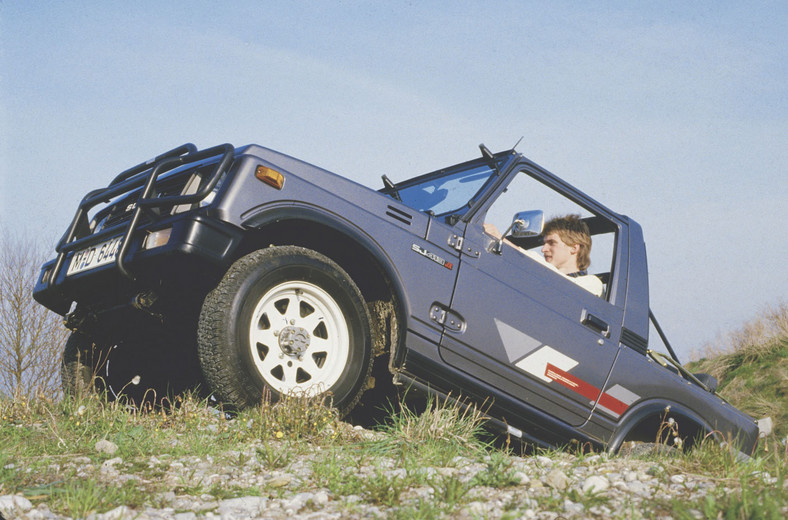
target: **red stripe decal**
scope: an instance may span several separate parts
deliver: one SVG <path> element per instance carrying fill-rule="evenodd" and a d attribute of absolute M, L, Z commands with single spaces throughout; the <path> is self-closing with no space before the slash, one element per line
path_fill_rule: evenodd
<path fill-rule="evenodd" d="M 628 409 L 629 405 L 621 401 L 606 393 L 603 393 L 599 400 L 599 404 L 604 407 L 608 409 L 617 415 L 621 415 Z"/>
<path fill-rule="evenodd" d="M 628 408 L 627 404 L 604 392 L 600 397 L 600 389 L 549 363 L 546 364 L 545 376 L 552 380 L 592 401 L 599 399 L 599 404 L 616 414 L 621 415 Z"/>

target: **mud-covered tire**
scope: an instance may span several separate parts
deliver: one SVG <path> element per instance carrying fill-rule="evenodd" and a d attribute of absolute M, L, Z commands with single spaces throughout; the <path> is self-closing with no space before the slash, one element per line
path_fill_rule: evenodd
<path fill-rule="evenodd" d="M 215 289 L 206 296 L 200 317 L 198 331 L 198 352 L 205 379 L 217 398 L 230 408 L 241 409 L 259 404 L 267 392 L 276 400 L 283 394 L 330 396 L 331 403 L 343 416 L 354 407 L 367 385 L 372 365 L 372 350 L 369 311 L 358 287 L 340 266 L 325 256 L 312 250 L 294 246 L 280 246 L 255 251 L 234 263 Z"/>

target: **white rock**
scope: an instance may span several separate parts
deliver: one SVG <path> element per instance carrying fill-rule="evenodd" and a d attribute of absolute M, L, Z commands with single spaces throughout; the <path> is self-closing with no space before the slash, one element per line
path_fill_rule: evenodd
<path fill-rule="evenodd" d="M 567 476 L 560 470 L 555 469 L 550 471 L 544 480 L 544 484 L 558 491 L 562 491 L 566 489 L 569 484 L 569 480 Z"/>
<path fill-rule="evenodd" d="M 486 507 L 484 503 L 476 501 L 466 505 L 464 509 L 467 512 L 472 516 L 478 516 L 480 517 L 484 515 L 486 511 Z"/>
<path fill-rule="evenodd" d="M 238 514 L 239 516 L 251 515 L 255 515 L 264 510 L 267 502 L 267 499 L 263 497 L 251 496 L 245 497 L 228 499 L 221 501 L 217 509 L 220 514 Z"/>
<path fill-rule="evenodd" d="M 529 483 L 530 481 L 530 477 L 525 473 L 521 471 L 516 471 L 513 475 L 513 480 L 517 482 L 518 485 L 525 485 Z"/>
<path fill-rule="evenodd" d="M 405 479 L 407 476 L 407 470 L 404 468 L 397 468 L 388 472 L 387 473 L 387 477 L 394 479 Z"/>
<path fill-rule="evenodd" d="M 649 495 L 652 491 L 641 481 L 634 481 L 627 484 L 630 492 L 638 495 L 645 496 Z"/>
<path fill-rule="evenodd" d="M 459 469 L 452 467 L 439 467 L 441 468 L 436 468 L 437 473 L 442 476 L 445 477 L 451 477 L 459 473 Z"/>
<path fill-rule="evenodd" d="M 321 490 L 315 493 L 313 500 L 314 504 L 321 507 L 327 505 L 329 501 L 329 497 L 327 493 Z"/>
<path fill-rule="evenodd" d="M 612 486 L 617 489 L 624 491 L 630 491 L 630 487 L 628 483 L 624 481 L 616 481 L 612 483 Z"/>
<path fill-rule="evenodd" d="M 548 457 L 543 456 L 539 455 L 540 456 L 536 456 L 536 462 L 540 465 L 546 467 L 552 467 L 553 463 L 553 460 Z"/>
<path fill-rule="evenodd" d="M 314 494 L 309 492 L 304 492 L 296 495 L 291 499 L 285 503 L 283 507 L 287 510 L 290 510 L 294 512 L 298 512 L 302 508 L 311 500 L 313 500 Z"/>
<path fill-rule="evenodd" d="M 575 503 L 570 500 L 566 499 L 564 502 L 564 510 L 568 513 L 579 514 L 583 512 L 584 508 L 583 504 Z"/>
<path fill-rule="evenodd" d="M 583 484 L 582 489 L 585 494 L 594 493 L 601 493 L 609 488 L 610 484 L 607 478 L 598 475 L 594 475 L 589 477 L 585 480 Z"/>
<path fill-rule="evenodd" d="M 105 513 L 99 517 L 103 520 L 119 520 L 130 517 L 130 510 L 126 505 L 120 506 Z"/>
<path fill-rule="evenodd" d="M 118 451 L 118 446 L 114 443 L 107 440 L 103 439 L 96 442 L 95 446 L 95 450 L 100 453 L 105 453 L 111 455 Z"/>
<path fill-rule="evenodd" d="M 31 502 L 23 496 L 17 495 L 5 495 L 0 497 L 0 511 L 4 513 L 12 519 L 15 515 L 10 514 L 11 512 L 20 511 L 29 511 L 33 507 Z"/>

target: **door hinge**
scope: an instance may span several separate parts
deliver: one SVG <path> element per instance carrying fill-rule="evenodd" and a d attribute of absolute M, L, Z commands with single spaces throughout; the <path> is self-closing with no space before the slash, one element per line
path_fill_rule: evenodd
<path fill-rule="evenodd" d="M 477 249 L 469 245 L 465 248 L 466 242 L 463 237 L 455 234 L 451 234 L 448 239 L 448 245 L 452 247 L 460 253 L 464 253 L 477 259 L 480 255 L 480 251 Z"/>
<path fill-rule="evenodd" d="M 447 331 L 461 333 L 465 331 L 466 326 L 466 322 L 460 315 L 449 308 L 439 303 L 435 302 L 430 306 L 430 319 L 443 326 Z"/>

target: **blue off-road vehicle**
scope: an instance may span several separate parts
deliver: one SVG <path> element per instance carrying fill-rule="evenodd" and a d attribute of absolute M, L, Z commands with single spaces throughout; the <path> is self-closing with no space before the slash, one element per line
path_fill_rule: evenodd
<path fill-rule="evenodd" d="M 278 152 L 255 145 L 239 147 L 224 145 L 204 150 L 186 144 L 117 175 L 106 188 L 88 192 L 56 249 L 57 257 L 44 265 L 33 296 L 42 304 L 63 316 L 72 332 L 63 352 L 62 381 L 67 394 L 98 386 L 110 396 L 138 400 L 199 385 L 227 407 L 239 409 L 259 403 L 263 395 L 327 393 L 341 414 L 379 405 L 395 385 L 484 404 L 490 423 L 527 442 L 542 446 L 578 442 L 615 451 L 626 441 L 654 442 L 665 420 L 675 419 L 686 447 L 708 433 L 735 444 L 745 453 L 751 453 L 759 437 L 756 422 L 716 395 L 713 378 L 689 373 L 671 356 L 650 349 L 649 287 L 645 245 L 639 224 L 613 211 L 512 150 L 494 154 L 482 146 L 479 158 L 396 183 L 383 174 L 383 187 L 377 191 Z M 579 214 L 592 233 L 591 272 L 603 286 L 601 297 L 545 265 L 531 250 L 539 249 L 545 216 Z"/>

